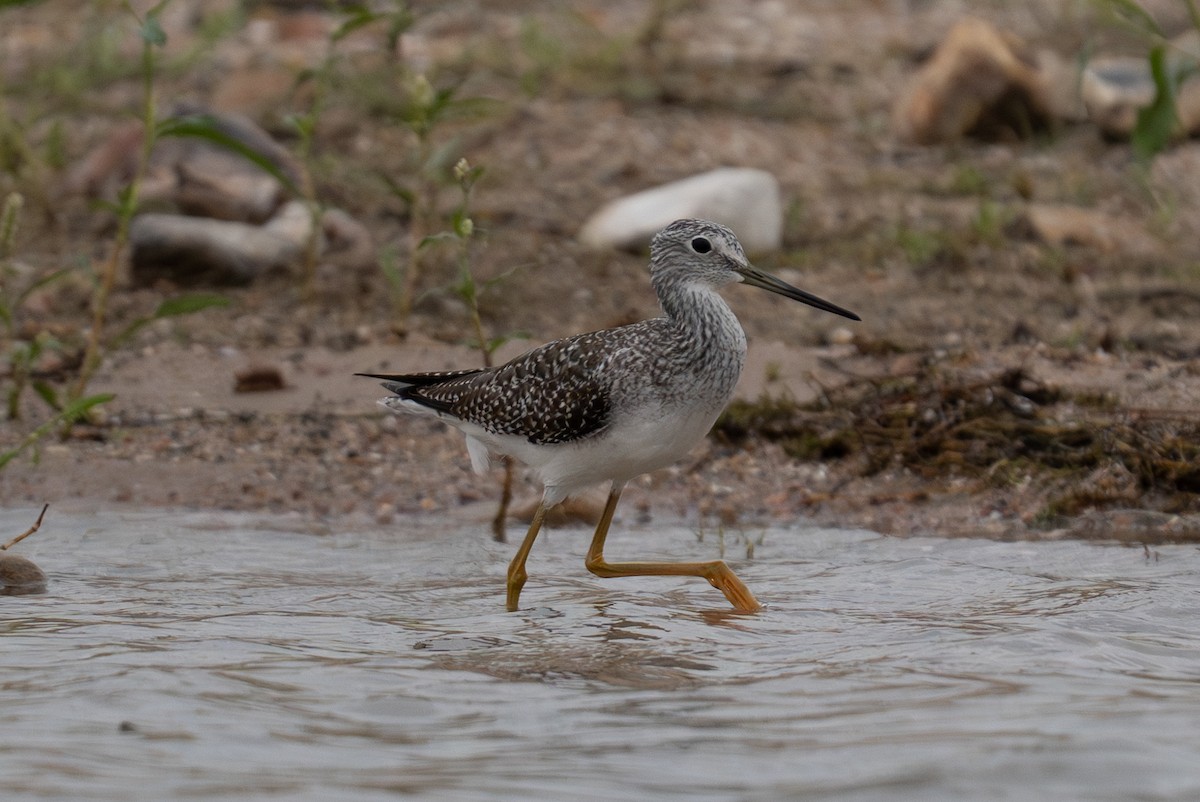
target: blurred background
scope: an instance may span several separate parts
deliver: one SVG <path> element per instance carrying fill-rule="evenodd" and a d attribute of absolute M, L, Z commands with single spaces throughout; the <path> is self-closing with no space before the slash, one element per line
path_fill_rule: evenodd
<path fill-rule="evenodd" d="M 1089 511 L 1132 506 L 1173 513 L 1194 510 L 1200 479 L 1195 463 L 1198 243 L 1196 29 L 1189 2 L 994 2 L 981 6 L 931 0 L 568 2 L 58 2 L 0 6 L 0 268 L 3 272 L 0 382 L 5 402 L 0 499 L 35 503 L 46 497 L 365 514 L 386 521 L 402 511 L 452 508 L 491 494 L 466 473 L 456 434 L 375 413 L 376 388 L 349 375 L 358 370 L 440 369 L 500 359 L 548 339 L 655 315 L 644 256 L 651 233 L 676 216 L 708 216 L 734 226 L 760 267 L 862 314 L 862 325 L 793 308 L 780 299 L 728 294 L 753 342 L 740 406 L 719 425 L 712 452 L 673 477 L 691 495 L 714 486 L 704 471 L 753 471 L 751 455 L 771 466 L 753 504 L 716 503 L 728 515 L 856 514 L 884 530 L 937 524 L 864 511 L 864 498 L 891 505 L 913 487 L 969 487 L 988 500 L 963 514 L 1006 529 L 1055 526 Z"/>

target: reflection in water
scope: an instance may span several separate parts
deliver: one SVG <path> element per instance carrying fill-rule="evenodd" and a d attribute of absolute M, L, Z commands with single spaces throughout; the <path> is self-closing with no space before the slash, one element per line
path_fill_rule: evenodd
<path fill-rule="evenodd" d="M 269 529 L 245 516 L 109 514 L 76 519 L 59 514 L 21 548 L 51 575 L 46 594 L 3 598 L 0 622 L 0 769 L 5 799 L 324 798 L 384 799 L 407 793 L 433 799 L 767 799 L 1200 798 L 1196 722 L 1200 717 L 1200 553 L 1193 547 L 1161 547 L 1157 563 L 1133 549 L 1082 543 L 1005 543 L 884 538 L 861 532 L 770 530 L 742 570 L 769 607 L 757 616 L 735 613 L 703 582 L 658 578 L 598 581 L 583 571 L 583 536 L 557 531 L 534 551 L 523 612 L 504 613 L 502 587 L 508 555 L 468 526 L 425 541 L 395 533 L 349 532 L 318 536 Z M 656 527 L 616 534 L 614 547 L 675 559 L 692 554 L 696 538 L 684 527 Z M 0 514 L 0 532 L 29 518 L 28 510 Z"/>

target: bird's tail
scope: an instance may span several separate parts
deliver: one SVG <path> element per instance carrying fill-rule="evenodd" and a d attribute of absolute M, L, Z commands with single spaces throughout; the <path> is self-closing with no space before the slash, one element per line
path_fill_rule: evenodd
<path fill-rule="evenodd" d="M 479 373 L 484 369 L 478 368 L 461 370 L 404 374 L 398 373 L 355 373 L 356 376 L 380 379 L 384 388 L 398 395 L 404 395 L 404 390 L 414 387 L 422 387 L 434 385 Z"/>

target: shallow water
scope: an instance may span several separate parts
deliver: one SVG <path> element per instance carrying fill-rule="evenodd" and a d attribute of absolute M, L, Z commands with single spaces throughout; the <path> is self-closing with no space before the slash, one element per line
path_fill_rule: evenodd
<path fill-rule="evenodd" d="M 1042 544 L 882 537 L 873 534 L 799 528 L 753 532 L 754 560 L 737 560 L 739 573 L 769 607 L 757 616 L 728 613 L 721 595 L 700 581 L 660 578 L 596 580 L 581 565 L 588 535 L 578 530 L 549 530 L 534 551 L 520 614 L 503 612 L 503 570 L 513 547 L 489 543 L 483 525 L 450 529 L 430 518 L 379 531 L 304 534 L 303 526 L 218 513 L 63 515 L 52 510 L 42 531 L 17 548 L 51 575 L 48 593 L 0 598 L 0 797 L 10 799 L 387 799 L 406 794 L 426 799 L 1200 799 L 1200 550 L 1193 546 L 1160 547 L 1148 556 L 1139 549 L 1072 542 Z M 614 527 L 608 556 L 694 559 L 715 557 L 719 539 L 678 526 L 631 527 Z M 24 530 L 37 510 L 0 512 L 3 538 Z M 729 535 L 730 557 L 745 557 L 743 539 Z"/>

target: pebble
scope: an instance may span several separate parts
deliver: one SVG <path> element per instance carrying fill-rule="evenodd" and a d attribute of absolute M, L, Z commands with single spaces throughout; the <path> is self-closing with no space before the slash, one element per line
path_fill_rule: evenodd
<path fill-rule="evenodd" d="M 829 344 L 838 345 L 848 345 L 853 343 L 856 335 L 848 327 L 836 327 L 829 332 L 828 339 Z"/>
<path fill-rule="evenodd" d="M 279 368 L 273 365 L 250 365 L 235 372 L 234 392 L 239 393 L 263 392 L 276 391 L 285 389 L 286 385 L 283 375 Z"/>
<path fill-rule="evenodd" d="M 0 595 L 21 595 L 41 593 L 45 591 L 47 583 L 47 578 L 44 572 L 32 561 L 19 555 L 3 552 L 0 556 Z"/>

